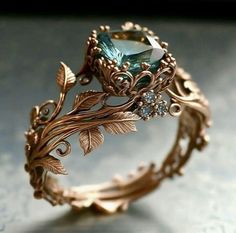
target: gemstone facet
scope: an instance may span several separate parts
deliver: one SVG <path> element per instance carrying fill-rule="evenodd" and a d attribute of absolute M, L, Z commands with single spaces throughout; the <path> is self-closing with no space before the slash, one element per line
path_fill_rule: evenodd
<path fill-rule="evenodd" d="M 138 114 L 142 119 L 146 120 L 152 117 L 158 116 L 158 115 L 162 117 L 166 115 L 168 111 L 168 103 L 167 101 L 162 99 L 162 95 L 159 93 L 155 93 L 155 91 L 154 90 L 150 90 L 148 91 L 143 93 L 138 102 L 137 103 L 137 110 Z"/>
<path fill-rule="evenodd" d="M 146 103 L 150 104 L 155 102 L 156 100 L 156 95 L 153 91 L 149 91 L 145 93 L 144 94 L 142 98 Z"/>
<path fill-rule="evenodd" d="M 97 47 L 101 49 L 101 50 L 97 55 L 98 58 L 103 57 L 109 60 L 117 60 L 117 66 L 121 67 L 123 63 L 129 62 L 130 65 L 128 71 L 133 75 L 139 74 L 142 70 L 140 64 L 144 62 L 149 64 L 150 66 L 149 70 L 154 73 L 158 68 L 161 60 L 165 53 L 159 43 L 155 40 L 154 36 L 147 35 L 145 32 L 136 30 L 129 30 L 127 31 L 118 31 L 102 32 L 97 35 L 98 42 Z"/>
<path fill-rule="evenodd" d="M 151 106 L 147 105 L 142 106 L 139 110 L 139 115 L 144 119 L 146 119 L 151 116 L 153 110 Z"/>
<path fill-rule="evenodd" d="M 163 116 L 165 116 L 168 110 L 167 103 L 167 102 L 163 100 L 161 101 L 157 104 L 157 110 L 156 110 L 158 115 Z"/>

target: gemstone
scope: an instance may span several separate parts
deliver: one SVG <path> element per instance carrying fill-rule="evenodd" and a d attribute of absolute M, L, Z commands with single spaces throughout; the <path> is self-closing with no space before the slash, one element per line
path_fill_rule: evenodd
<path fill-rule="evenodd" d="M 150 104 L 155 102 L 156 98 L 156 96 L 154 92 L 153 91 L 150 91 L 146 92 L 142 98 L 146 103 Z"/>
<path fill-rule="evenodd" d="M 146 105 L 142 106 L 139 110 L 139 114 L 143 119 L 144 117 L 144 119 L 149 117 L 152 113 L 152 107 L 148 105 Z"/>
<path fill-rule="evenodd" d="M 160 101 L 157 105 L 157 114 L 161 116 L 167 115 L 166 114 L 168 109 L 167 104 L 167 102 L 162 100 L 163 101 Z"/>
<path fill-rule="evenodd" d="M 144 62 L 149 64 L 150 66 L 149 70 L 152 72 L 156 72 L 160 64 L 160 61 L 163 57 L 165 52 L 160 45 L 153 36 L 147 35 L 145 32 L 136 30 L 129 30 L 125 31 L 118 31 L 102 32 L 97 35 L 98 42 L 97 47 L 102 50 L 97 54 L 97 58 L 103 57 L 109 60 L 117 60 L 117 65 L 120 69 L 124 63 L 129 62 L 130 65 L 128 70 L 133 76 L 139 74 L 142 70 L 140 65 Z M 142 82 L 141 88 L 146 85 L 150 82 L 150 77 L 148 76 L 139 80 Z"/>

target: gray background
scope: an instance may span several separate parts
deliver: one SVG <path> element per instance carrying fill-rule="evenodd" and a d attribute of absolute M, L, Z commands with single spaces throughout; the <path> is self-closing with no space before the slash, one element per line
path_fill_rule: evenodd
<path fill-rule="evenodd" d="M 235 123 L 236 77 L 236 24 L 232 22 L 216 22 L 145 19 L 140 19 L 135 22 L 148 26 L 159 35 L 162 40 L 169 42 L 171 51 L 180 65 L 190 72 L 210 101 L 214 125 L 209 131 L 211 142 L 208 148 L 202 153 L 195 152 L 186 169 L 186 173 L 184 177 L 165 182 L 158 191 L 132 205 L 128 211 L 111 216 L 100 216 L 85 212 L 78 215 L 73 212 L 67 207 L 52 207 L 44 201 L 34 200 L 27 176 L 22 167 L 25 161 L 23 148 L 24 144 L 24 132 L 28 126 L 28 114 L 32 106 L 50 98 L 57 99 L 58 93 L 55 82 L 55 76 L 60 61 L 64 61 L 76 73 L 83 62 L 84 44 L 90 31 L 101 24 L 109 24 L 116 28 L 127 19 L 93 18 L 87 19 L 73 18 L 69 19 L 57 18 L 14 18 L 0 17 L 0 133 L 1 137 L 0 146 L 0 231 L 7 232 L 113 232 L 142 233 L 236 233 L 236 162 L 235 157 L 236 145 Z M 167 151 L 174 138 L 177 120 L 169 117 L 146 122 L 139 122 L 137 126 L 139 131 L 135 135 L 119 136 L 111 136 L 105 135 L 105 145 L 87 157 L 82 157 L 82 152 L 78 145 L 78 138 L 76 134 L 72 139 L 73 150 L 70 156 L 62 161 L 71 175 L 62 178 L 65 184 L 79 184 L 103 181 L 110 178 L 114 170 L 122 174 L 135 168 L 141 159 L 145 162 L 152 160 L 160 163 L 163 156 Z M 72 92 L 68 102 L 72 103 L 73 95 L 83 89 L 77 85 Z M 92 88 L 99 89 L 95 81 Z"/>

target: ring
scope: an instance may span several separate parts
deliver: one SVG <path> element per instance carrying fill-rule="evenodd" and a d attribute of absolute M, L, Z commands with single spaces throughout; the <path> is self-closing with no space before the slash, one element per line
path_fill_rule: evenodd
<path fill-rule="evenodd" d="M 108 213 L 114 213 L 121 210 L 126 210 L 130 203 L 148 194 L 158 188 L 165 178 L 171 178 L 176 175 L 182 175 L 182 169 L 190 157 L 194 149 L 201 150 L 206 146 L 209 139 L 204 129 L 210 126 L 211 120 L 208 102 L 190 75 L 181 68 L 177 67 L 175 58 L 167 50 L 168 44 L 162 41 L 149 29 L 127 21 L 119 30 L 110 30 L 109 26 L 101 26 L 98 31 L 93 30 L 87 41 L 85 57 L 85 61 L 79 73 L 75 75 L 68 66 L 61 62 L 56 78 L 60 91 L 58 101 L 50 100 L 32 108 L 30 115 L 30 127 L 26 134 L 26 143 L 25 147 L 26 159 L 25 169 L 29 174 L 31 184 L 34 190 L 34 197 L 38 199 L 45 199 L 53 205 L 69 204 L 72 208 L 79 210 L 89 208 Z M 147 120 L 153 118 L 165 117 L 167 115 L 179 118 L 179 124 L 175 142 L 172 148 L 160 166 L 152 163 L 146 166 L 142 165 L 133 173 L 125 177 L 115 176 L 111 181 L 100 184 L 66 188 L 62 187 L 51 174 L 67 174 L 61 160 L 71 152 L 71 145 L 68 140 L 71 135 L 79 134 L 80 145 L 86 155 L 104 143 L 104 137 L 102 131 L 113 135 L 130 133 L 136 131 L 135 122 L 142 119 Z M 80 85 L 88 85 L 94 77 L 98 79 L 103 91 L 87 90 L 76 95 L 69 113 L 64 113 L 65 100 L 69 92 L 76 82 Z M 109 103 L 110 97 L 126 97 L 126 101 L 118 104 Z"/>

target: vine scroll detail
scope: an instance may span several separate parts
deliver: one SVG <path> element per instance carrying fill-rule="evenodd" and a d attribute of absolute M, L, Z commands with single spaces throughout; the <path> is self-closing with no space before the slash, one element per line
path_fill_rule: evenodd
<path fill-rule="evenodd" d="M 170 98 L 169 114 L 173 116 L 180 116 L 179 128 L 175 144 L 165 160 L 159 169 L 153 164 L 146 166 L 140 166 L 136 171 L 125 178 L 117 176 L 111 181 L 103 184 L 86 186 L 74 187 L 65 189 L 58 185 L 54 178 L 48 175 L 48 172 L 66 175 L 67 173 L 59 158 L 54 157 L 55 151 L 57 156 L 62 157 L 67 156 L 71 151 L 71 145 L 67 140 L 71 135 L 78 134 L 80 144 L 85 156 L 100 146 L 104 141 L 104 137 L 101 129 L 110 134 L 124 134 L 137 131 L 135 122 L 141 118 L 136 113 L 134 108 L 141 96 L 130 96 L 127 102 L 116 106 L 111 106 L 107 104 L 107 99 L 111 96 L 107 93 L 92 90 L 76 95 L 72 105 L 72 109 L 64 115 L 60 115 L 67 93 L 76 84 L 76 78 L 72 71 L 62 62 L 56 77 L 57 83 L 60 88 L 60 93 L 58 102 L 50 100 L 39 106 L 32 107 L 31 116 L 31 127 L 26 133 L 27 142 L 25 147 L 27 160 L 25 167 L 26 171 L 30 173 L 30 182 L 35 190 L 35 197 L 45 199 L 54 205 L 67 203 L 77 210 L 85 208 L 92 207 L 107 213 L 113 213 L 119 210 L 124 210 L 128 208 L 129 203 L 149 193 L 158 187 L 163 179 L 169 177 L 182 174 L 182 168 L 189 158 L 194 149 L 201 150 L 207 143 L 208 138 L 205 133 L 205 128 L 210 125 L 210 117 L 208 103 L 207 101 L 189 75 L 179 68 L 171 85 L 164 91 Z M 182 148 L 181 143 L 182 140 L 190 140 L 186 149 Z"/>

